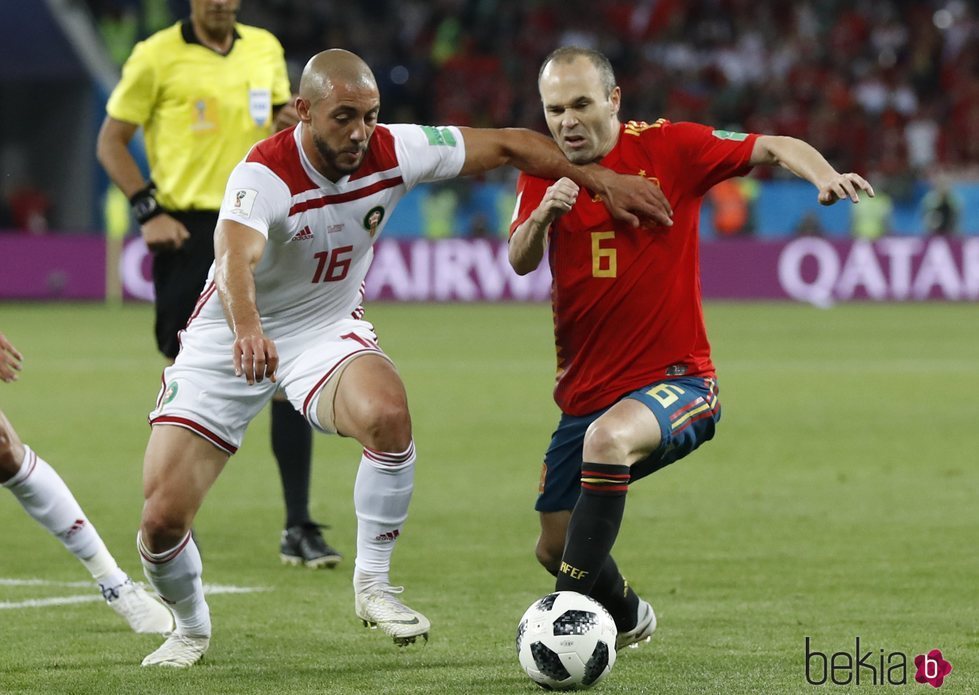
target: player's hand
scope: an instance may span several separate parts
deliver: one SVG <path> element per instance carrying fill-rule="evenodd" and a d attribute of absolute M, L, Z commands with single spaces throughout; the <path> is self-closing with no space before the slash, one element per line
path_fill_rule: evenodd
<path fill-rule="evenodd" d="M 275 115 L 273 126 L 274 131 L 277 132 L 295 125 L 299 122 L 299 116 L 293 100 L 279 108 Z"/>
<path fill-rule="evenodd" d="M 580 190 L 578 185 L 568 178 L 562 178 L 548 187 L 538 207 L 539 212 L 545 216 L 547 225 L 571 210 L 576 200 Z"/>
<path fill-rule="evenodd" d="M 617 220 L 634 227 L 644 223 L 667 227 L 672 226 L 672 207 L 658 184 L 642 176 L 618 174 L 610 170 L 605 170 L 609 173 L 603 175 L 605 187 L 600 192 L 611 215 Z"/>
<path fill-rule="evenodd" d="M 279 359 L 274 342 L 259 331 L 237 334 L 232 349 L 232 356 L 235 376 L 244 376 L 248 384 L 252 385 L 267 378 L 275 383 Z"/>
<path fill-rule="evenodd" d="M 9 382 L 15 381 L 21 368 L 23 357 L 19 351 L 10 343 L 2 333 L 0 333 L 0 381 Z"/>
<path fill-rule="evenodd" d="M 190 236 L 186 227 L 173 217 L 165 213 L 153 217 L 141 226 L 141 234 L 150 252 L 178 250 Z"/>
<path fill-rule="evenodd" d="M 876 196 L 872 186 L 860 175 L 851 172 L 836 175 L 820 187 L 818 197 L 820 204 L 828 206 L 840 200 L 848 198 L 854 203 L 858 203 L 860 199 L 859 192 L 864 191 L 871 197 Z"/>

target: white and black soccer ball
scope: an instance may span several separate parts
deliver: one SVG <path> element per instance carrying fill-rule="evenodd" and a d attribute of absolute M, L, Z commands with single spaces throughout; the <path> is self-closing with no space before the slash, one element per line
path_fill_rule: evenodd
<path fill-rule="evenodd" d="M 518 625 L 516 637 L 516 648 L 521 667 L 532 680 L 544 689 L 563 690 L 590 687 L 606 676 L 614 665 L 616 656 L 615 645 L 617 629 L 612 617 L 600 603 L 587 596 L 572 591 L 563 591 L 550 594 L 534 602 L 525 612 Z"/>

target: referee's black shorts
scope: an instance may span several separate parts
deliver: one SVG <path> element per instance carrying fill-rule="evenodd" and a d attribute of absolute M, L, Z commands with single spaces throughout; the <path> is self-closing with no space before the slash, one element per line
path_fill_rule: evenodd
<path fill-rule="evenodd" d="M 175 358 L 179 350 L 177 333 L 185 327 L 204 285 L 208 272 L 214 260 L 213 236 L 218 216 L 218 211 L 167 212 L 186 227 L 190 235 L 181 248 L 174 251 L 158 251 L 153 254 L 152 272 L 156 296 L 155 305 L 155 331 L 158 347 L 161 353 L 171 359 Z"/>

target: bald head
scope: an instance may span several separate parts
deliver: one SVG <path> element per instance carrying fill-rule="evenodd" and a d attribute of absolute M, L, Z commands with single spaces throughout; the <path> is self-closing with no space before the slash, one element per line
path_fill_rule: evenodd
<path fill-rule="evenodd" d="M 307 62 L 300 79 L 299 96 L 313 103 L 327 96 L 333 91 L 337 84 L 342 83 L 355 90 L 362 89 L 377 91 L 376 81 L 370 68 L 358 55 L 342 49 L 330 49 L 316 54 Z"/>
<path fill-rule="evenodd" d="M 332 49 L 317 54 L 310 59 L 303 71 L 296 103 L 303 149 L 315 169 L 332 181 L 356 171 L 366 157 L 371 137 L 376 127 L 380 105 L 379 91 L 372 71 L 361 58 L 345 50 Z"/>

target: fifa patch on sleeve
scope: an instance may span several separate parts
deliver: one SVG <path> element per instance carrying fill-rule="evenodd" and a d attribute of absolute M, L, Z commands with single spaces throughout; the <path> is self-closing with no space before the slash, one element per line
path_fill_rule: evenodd
<path fill-rule="evenodd" d="M 724 140 L 743 141 L 748 137 L 748 133 L 735 132 L 724 130 L 713 130 L 712 133 L 714 137 Z"/>
<path fill-rule="evenodd" d="M 231 214 L 243 217 L 250 217 L 251 212 L 259 191 L 252 189 L 234 189 L 229 194 L 230 198 L 228 208 Z"/>
<path fill-rule="evenodd" d="M 455 147 L 457 142 L 450 129 L 445 127 L 420 126 L 428 139 L 429 145 L 434 146 L 444 146 Z"/>

